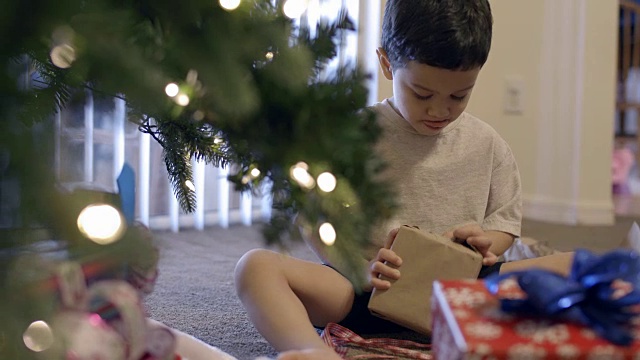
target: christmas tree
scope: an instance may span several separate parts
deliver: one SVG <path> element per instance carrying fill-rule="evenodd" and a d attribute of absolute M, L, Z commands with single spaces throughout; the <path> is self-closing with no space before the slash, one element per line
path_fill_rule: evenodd
<path fill-rule="evenodd" d="M 341 67 L 329 74 L 324 66 L 334 56 L 342 32 L 355 30 L 346 12 L 333 23 L 322 23 L 315 29 L 297 26 L 286 13 L 287 1 L 251 1 L 81 0 L 1 2 L 0 59 L 4 71 L 0 72 L 0 183 L 1 279 L 0 312 L 3 325 L 0 335 L 0 358 L 28 358 L 36 355 L 25 347 L 22 337 L 30 323 L 52 316 L 61 300 L 46 263 L 38 255 L 42 240 L 54 240 L 55 247 L 63 244 L 65 256 L 82 264 L 101 264 L 96 274 L 110 274 L 150 253 L 144 230 L 131 225 L 102 243 L 83 230 L 79 215 L 96 204 L 111 204 L 117 210 L 123 205 L 115 194 L 61 191 L 51 169 L 52 115 L 89 88 L 95 96 L 117 96 L 126 100 L 128 119 L 161 144 L 167 173 L 182 209 L 188 212 L 195 209 L 195 193 L 190 187 L 192 158 L 221 166 L 235 164 L 230 179 L 241 191 L 257 191 L 268 180 L 274 209 L 271 221 L 264 228 L 265 241 L 270 244 L 283 244 L 285 236 L 298 234 L 292 218 L 299 214 L 308 230 L 315 233 L 326 243 L 329 255 L 344 264 L 353 281 L 362 281 L 357 251 L 368 244 L 370 227 L 393 213 L 393 198 L 386 186 L 374 179 L 383 166 L 371 150 L 379 132 L 372 115 L 365 110 L 367 92 L 364 82 L 367 77 L 357 66 Z"/>

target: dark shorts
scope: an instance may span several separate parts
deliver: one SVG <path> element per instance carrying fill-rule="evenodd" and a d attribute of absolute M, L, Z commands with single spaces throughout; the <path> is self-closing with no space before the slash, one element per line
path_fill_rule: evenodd
<path fill-rule="evenodd" d="M 407 332 L 413 331 L 384 319 L 372 315 L 368 308 L 368 304 L 371 292 L 363 292 L 359 294 L 356 294 L 354 300 L 351 311 L 347 315 L 339 324 L 351 330 L 360 335 L 373 334 L 383 334 Z M 490 275 L 499 272 L 503 262 L 498 262 L 491 266 L 482 266 L 478 276 L 479 279 L 485 278 Z"/>

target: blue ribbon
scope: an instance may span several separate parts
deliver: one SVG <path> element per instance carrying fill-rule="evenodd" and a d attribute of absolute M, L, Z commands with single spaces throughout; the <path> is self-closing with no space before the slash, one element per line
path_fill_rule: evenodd
<path fill-rule="evenodd" d="M 497 294 L 500 281 L 509 278 L 515 277 L 520 287 L 528 296 L 524 299 L 501 299 L 501 309 L 506 312 L 535 317 L 541 317 L 579 323 L 589 327 L 602 337 L 617 345 L 629 345 L 634 341 L 630 331 L 630 321 L 636 314 L 627 307 L 640 304 L 640 256 L 636 251 L 619 249 L 602 255 L 596 255 L 586 250 L 580 249 L 574 252 L 574 258 L 570 274 L 566 277 L 543 269 L 532 269 L 487 277 L 484 282 L 491 293 Z M 614 290 L 611 285 L 616 280 L 624 280 L 632 285 L 631 292 L 617 299 L 612 298 Z"/>

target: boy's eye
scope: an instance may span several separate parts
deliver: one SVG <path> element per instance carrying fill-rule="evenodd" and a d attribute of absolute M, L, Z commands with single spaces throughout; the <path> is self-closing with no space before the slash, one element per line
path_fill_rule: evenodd
<path fill-rule="evenodd" d="M 430 99 L 433 95 L 429 95 L 423 96 L 419 94 L 414 92 L 415 97 L 420 100 L 426 100 Z"/>

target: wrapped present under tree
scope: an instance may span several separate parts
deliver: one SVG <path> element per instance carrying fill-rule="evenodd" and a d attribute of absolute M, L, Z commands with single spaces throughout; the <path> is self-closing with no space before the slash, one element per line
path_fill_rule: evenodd
<path fill-rule="evenodd" d="M 537 269 L 491 277 L 483 281 L 439 281 L 434 283 L 433 298 L 433 353 L 439 359 L 459 359 L 466 358 L 489 359 L 516 359 L 525 357 L 529 359 L 635 359 L 640 350 L 640 289 L 638 277 L 640 266 L 640 256 L 634 251 L 621 249 L 599 256 L 584 250 L 577 250 L 570 275 L 565 277 L 546 271 Z"/>

